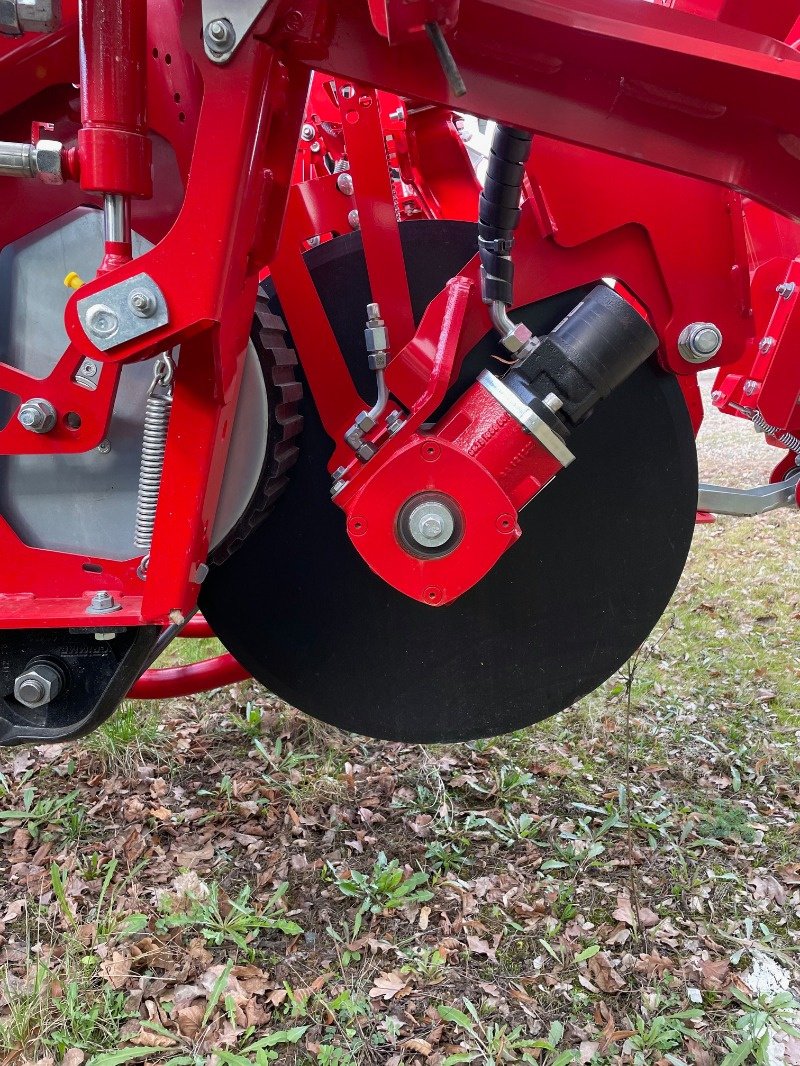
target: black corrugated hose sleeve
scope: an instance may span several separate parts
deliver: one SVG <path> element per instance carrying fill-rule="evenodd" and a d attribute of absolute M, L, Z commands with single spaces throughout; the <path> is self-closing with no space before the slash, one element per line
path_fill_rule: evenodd
<path fill-rule="evenodd" d="M 524 165 L 530 155 L 532 138 L 530 133 L 498 124 L 492 142 L 485 183 L 479 201 L 479 252 L 483 269 L 483 297 L 486 302 L 498 300 L 507 305 L 512 304 L 513 290 L 513 265 L 510 255 L 514 239 L 513 235 L 519 220 L 521 191 L 524 175 Z"/>

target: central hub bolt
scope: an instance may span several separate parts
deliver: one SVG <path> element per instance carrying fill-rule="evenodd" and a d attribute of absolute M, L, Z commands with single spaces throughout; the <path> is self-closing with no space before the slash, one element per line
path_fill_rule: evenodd
<path fill-rule="evenodd" d="M 424 549 L 441 548 L 450 541 L 455 531 L 455 518 L 451 509 L 443 500 L 429 499 L 420 502 L 408 512 L 406 531 L 409 539 Z"/>
<path fill-rule="evenodd" d="M 441 535 L 444 529 L 444 525 L 441 519 L 435 516 L 427 516 L 420 522 L 420 530 L 423 538 L 429 541 L 436 541 Z"/>

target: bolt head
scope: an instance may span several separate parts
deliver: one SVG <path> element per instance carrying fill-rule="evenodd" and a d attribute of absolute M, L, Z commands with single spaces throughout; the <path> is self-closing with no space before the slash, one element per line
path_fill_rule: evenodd
<path fill-rule="evenodd" d="M 353 195 L 354 187 L 353 178 L 346 170 L 338 175 L 336 184 L 339 191 L 345 195 L 349 196 Z"/>
<path fill-rule="evenodd" d="M 758 349 L 761 354 L 765 354 L 769 352 L 776 342 L 774 338 L 769 336 L 764 336 L 759 343 Z"/>
<path fill-rule="evenodd" d="M 306 142 L 311 142 L 315 136 L 315 127 L 309 123 L 304 123 L 301 129 L 301 139 Z"/>
<path fill-rule="evenodd" d="M 87 331 L 93 335 L 102 339 L 111 338 L 119 329 L 119 320 L 113 309 L 106 304 L 94 304 L 87 310 L 85 318 Z"/>
<path fill-rule="evenodd" d="M 432 542 L 437 540 L 441 535 L 444 529 L 444 524 L 439 516 L 432 515 L 428 515 L 423 517 L 420 523 L 420 531 L 424 539 Z"/>
<path fill-rule="evenodd" d="M 451 539 L 455 531 L 455 520 L 452 510 L 442 499 L 428 499 L 420 502 L 412 508 L 403 522 L 406 535 L 411 541 L 425 549 L 443 548 Z"/>
<path fill-rule="evenodd" d="M 32 398 L 21 405 L 17 415 L 18 421 L 27 431 L 39 434 L 49 433 L 54 427 L 57 419 L 56 410 L 50 402 L 41 398 Z"/>
<path fill-rule="evenodd" d="M 353 230 L 357 230 L 360 229 L 360 222 L 358 210 L 354 209 L 348 213 L 348 222 Z"/>
<path fill-rule="evenodd" d="M 758 388 L 758 382 L 752 379 L 746 381 L 743 387 L 744 393 L 749 396 L 754 394 Z"/>
<path fill-rule="evenodd" d="M 111 451 L 111 447 L 110 443 L 106 438 L 99 443 L 97 447 L 97 451 L 102 454 L 107 454 Z"/>
<path fill-rule="evenodd" d="M 776 293 L 783 299 L 789 299 L 796 289 L 796 284 L 792 282 L 780 283 L 776 288 Z"/>

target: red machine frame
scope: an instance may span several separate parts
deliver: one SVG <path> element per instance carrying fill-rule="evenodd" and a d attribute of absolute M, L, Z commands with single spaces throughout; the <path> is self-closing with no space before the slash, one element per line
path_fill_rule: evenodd
<path fill-rule="evenodd" d="M 3 244 L 105 192 L 134 197 L 134 222 L 156 245 L 134 261 L 125 247 L 108 245 L 102 269 L 72 297 L 65 316 L 70 345 L 44 382 L 0 364 L 0 388 L 24 400 L 39 395 L 75 417 L 44 437 L 26 433 L 13 418 L 0 432 L 0 454 L 82 451 L 99 445 L 107 426 L 120 366 L 181 345 L 182 352 L 149 567 L 143 581 L 139 558 L 123 562 L 30 548 L 0 519 L 0 543 L 6 562 L 0 604 L 0 629 L 86 625 L 87 604 L 98 589 L 111 589 L 119 605 L 113 625 L 178 625 L 193 612 L 206 560 L 259 277 L 269 269 L 327 432 L 337 444 L 329 468 L 348 468 L 348 484 L 335 501 L 347 511 L 362 489 L 437 404 L 464 355 L 490 327 L 474 261 L 432 304 L 415 330 L 399 237 L 396 180 L 374 161 L 387 151 L 407 193 L 408 216 L 474 219 L 479 189 L 456 126 L 455 106 L 536 132 L 520 234 L 527 255 L 517 265 L 516 300 L 524 304 L 613 275 L 634 293 L 662 341 L 658 356 L 667 370 L 680 375 L 696 427 L 702 418 L 694 366 L 680 357 L 676 338 L 687 321 L 713 319 L 726 337 L 719 358 L 715 403 L 751 407 L 780 432 L 800 433 L 800 363 L 791 349 L 800 318 L 793 283 L 799 283 L 800 181 L 800 57 L 793 47 L 800 21 L 790 0 L 764 5 L 699 0 L 653 6 L 620 0 L 579 0 L 561 5 L 531 0 L 429 0 L 341 3 L 313 0 L 269 3 L 227 64 L 212 63 L 202 48 L 202 2 L 81 0 L 65 6 L 63 27 L 54 34 L 0 44 L 0 95 L 16 124 L 47 119 L 47 90 L 76 81 L 75 56 L 80 42 L 81 131 L 63 158 L 70 183 L 30 195 L 4 178 Z M 394 356 L 386 373 L 392 393 L 412 413 L 405 430 L 381 443 L 378 461 L 361 467 L 342 438 L 362 406 L 303 260 L 310 240 L 351 230 L 356 210 L 374 298 L 388 326 Z M 104 352 L 95 347 L 81 323 L 76 303 L 143 271 L 156 281 L 170 309 L 167 325 Z M 444 33 L 468 94 L 458 99 L 426 31 L 432 24 Z M 104 365 L 102 385 L 92 394 L 74 387 L 75 365 L 88 356 Z M 245 675 L 229 657 L 196 668 L 191 678 L 222 683 Z M 319 163 L 325 155 L 346 155 L 356 181 L 352 195 Z M 175 693 L 143 678 L 136 695 Z M 150 202 L 151 138 L 159 197 Z M 297 141 L 304 120 L 314 126 L 314 139 Z M 663 205 L 680 202 L 680 227 Z M 163 680 L 180 687 L 190 675 L 178 674 Z M 320 72 L 307 103 L 312 70 Z"/>

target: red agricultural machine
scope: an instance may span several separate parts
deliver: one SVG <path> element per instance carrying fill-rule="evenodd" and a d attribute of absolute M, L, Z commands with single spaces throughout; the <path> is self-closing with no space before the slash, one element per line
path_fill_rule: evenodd
<path fill-rule="evenodd" d="M 252 675 L 293 705 L 335 725 L 377 737 L 432 742 L 498 734 L 543 719 L 598 686 L 644 641 L 676 589 L 698 510 L 745 515 L 799 503 L 800 467 L 800 0 L 159 0 L 0 0 L 0 744 L 65 741 L 98 726 L 125 696 L 183 692 Z M 715 367 L 714 405 L 749 423 L 778 449 L 771 484 L 744 490 L 698 485 L 694 438 L 703 416 L 697 374 Z M 172 638 L 214 632 L 231 654 L 171 673 L 149 669 Z"/>

